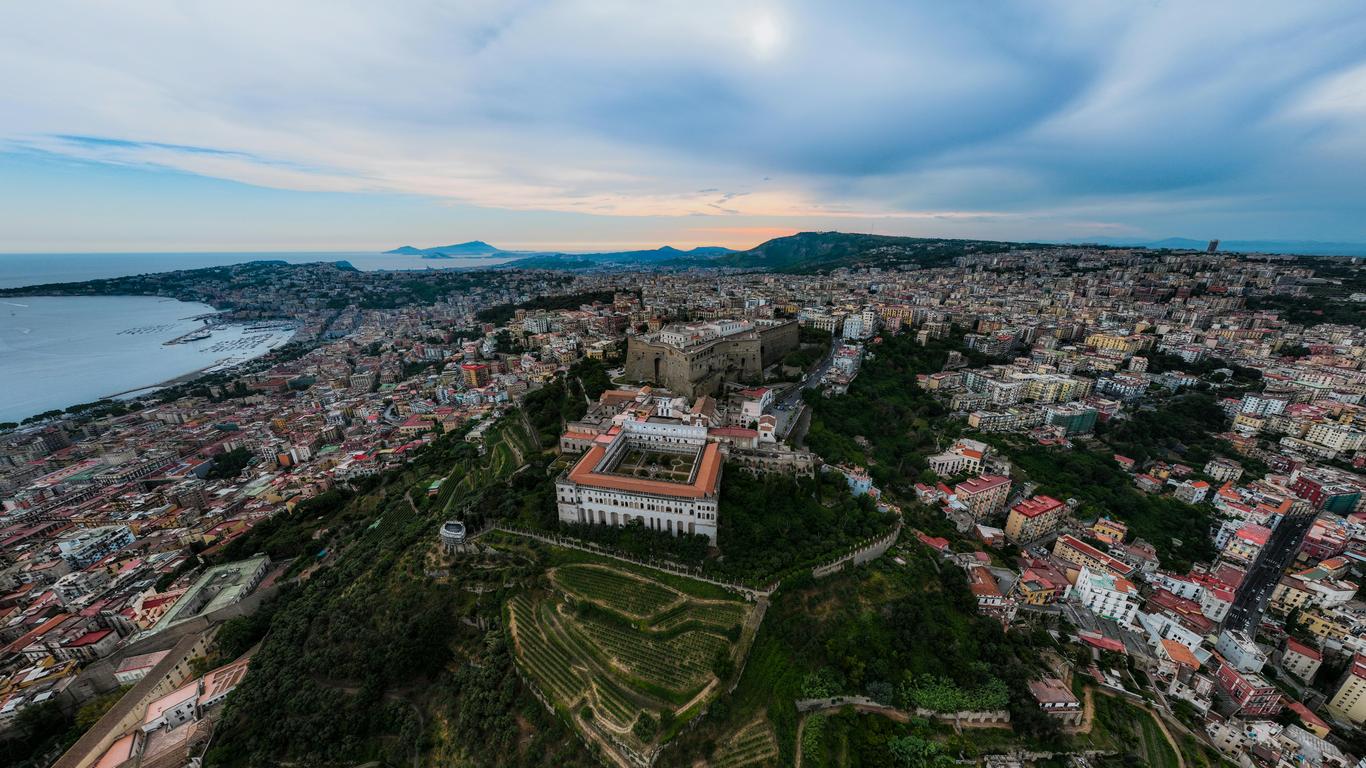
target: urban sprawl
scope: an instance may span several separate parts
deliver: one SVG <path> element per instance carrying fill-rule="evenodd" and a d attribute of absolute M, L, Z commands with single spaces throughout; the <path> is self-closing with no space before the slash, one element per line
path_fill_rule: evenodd
<path fill-rule="evenodd" d="M 135 290 L 209 302 L 234 321 L 287 321 L 296 331 L 291 343 L 251 362 L 144 394 L 47 414 L 0 434 L 0 729 L 20 729 L 38 711 L 95 711 L 80 736 L 46 757 L 61 766 L 185 765 L 203 754 L 237 688 L 250 685 L 263 634 L 227 653 L 219 628 L 250 617 L 338 564 L 396 513 L 308 526 L 281 557 L 268 534 L 343 499 L 371 494 L 418 457 L 445 449 L 509 487 L 544 487 L 548 516 L 511 518 L 470 473 L 441 470 L 394 495 L 394 505 L 430 520 L 419 577 L 437 579 L 523 546 L 591 549 L 598 565 L 559 564 L 539 588 L 477 618 L 482 631 L 501 621 L 522 681 L 610 765 L 672 760 L 673 718 L 699 717 L 744 670 L 745 652 L 765 630 L 764 607 L 790 589 L 876 569 L 909 571 L 916 561 L 961 574 L 979 615 L 1041 648 L 1020 697 L 941 707 L 913 685 L 886 694 L 842 671 L 794 703 L 803 730 L 847 704 L 988 732 L 1026 733 L 1022 706 L 1036 708 L 1052 745 L 1093 733 L 1098 707 L 1132 706 L 1179 755 L 1253 767 L 1366 765 L 1366 604 L 1357 596 L 1366 550 L 1366 294 L 1343 297 L 1358 323 L 1319 322 L 1293 309 L 1362 268 L 1358 262 L 1184 251 L 1024 247 L 955 257 L 943 266 L 836 269 L 824 275 L 708 270 L 363 273 L 333 265 L 262 264 L 140 277 Z M 799 549 L 780 568 L 746 567 L 758 554 L 729 550 L 743 514 L 726 500 L 748 482 L 812 489 L 830 509 L 865 508 L 873 527 Z M 737 733 L 716 732 L 715 764 L 762 765 L 814 750 L 761 711 Z M 629 687 L 655 670 L 622 647 L 630 627 L 694 627 L 697 644 L 670 648 L 676 670 L 657 670 L 659 685 Z M 704 599 L 669 581 L 648 581 L 614 557 L 724 590 L 734 602 Z M 871 414 L 901 396 L 915 399 L 898 424 L 841 417 L 841 402 Z M 1027 738 L 979 757 L 997 764 L 1035 764 Z M 1049 748 L 1050 759 L 1101 760 L 1120 748 Z M 566 393 L 542 420 L 531 409 L 558 387 Z M 645 728 L 635 711 L 661 712 Z M 598 615 L 616 610 L 627 629 Z"/>

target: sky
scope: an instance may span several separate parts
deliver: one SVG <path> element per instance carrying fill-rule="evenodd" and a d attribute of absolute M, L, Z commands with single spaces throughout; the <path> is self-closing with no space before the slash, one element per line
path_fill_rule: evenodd
<path fill-rule="evenodd" d="M 190 250 L 365 250 L 481 239 L 505 248 L 578 250 L 715 244 L 741 248 L 796 231 L 826 230 L 1027 240 L 1193 237 L 1366 242 L 1366 6 L 1359 1 L 910 2 L 516 0 L 382 3 L 335 0 L 77 2 L 45 0 L 0 7 L 0 252 Z"/>

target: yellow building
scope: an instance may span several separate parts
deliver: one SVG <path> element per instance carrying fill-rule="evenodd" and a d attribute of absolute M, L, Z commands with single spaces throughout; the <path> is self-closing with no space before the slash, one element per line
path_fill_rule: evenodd
<path fill-rule="evenodd" d="M 1327 704 L 1328 711 L 1338 717 L 1359 725 L 1366 721 L 1366 655 L 1355 655 L 1336 692 Z"/>
<path fill-rule="evenodd" d="M 1127 527 L 1124 523 L 1105 517 L 1100 517 L 1090 528 L 1092 536 L 1101 541 L 1110 544 L 1122 543 L 1127 535 Z"/>
<path fill-rule="evenodd" d="M 1298 608 L 1302 609 L 1309 604 L 1313 596 L 1298 578 L 1291 576 L 1281 577 L 1281 579 L 1273 590 L 1270 600 L 1269 606 L 1274 612 L 1284 615 Z"/>
<path fill-rule="evenodd" d="M 1066 507 L 1062 502 L 1047 496 L 1036 496 L 1025 500 L 1014 506 L 1009 513 L 1004 530 L 1008 539 L 1014 543 L 1029 542 L 1056 530 L 1066 515 Z"/>
<path fill-rule="evenodd" d="M 1028 605 L 1038 606 L 1051 604 L 1062 598 L 1068 589 L 1069 584 L 1065 575 L 1047 566 L 1036 568 L 1026 568 L 1014 585 L 1013 595 Z"/>
<path fill-rule="evenodd" d="M 1095 572 L 1124 577 L 1128 576 L 1135 570 L 1133 566 L 1098 549 L 1071 535 L 1063 534 L 1057 538 L 1052 554 L 1056 557 L 1074 566 L 1078 569 L 1087 568 Z M 1075 577 L 1069 568 L 1069 578 Z"/>
<path fill-rule="evenodd" d="M 1348 636 L 1352 627 L 1351 623 L 1338 615 L 1336 611 L 1307 610 L 1301 613 L 1299 617 L 1300 624 L 1308 631 L 1318 637 L 1339 642 Z"/>
<path fill-rule="evenodd" d="M 1131 355 L 1143 347 L 1144 337 L 1137 335 L 1119 335 L 1103 333 L 1092 333 L 1085 338 L 1085 345 L 1101 350 L 1121 353 L 1125 355 Z"/>

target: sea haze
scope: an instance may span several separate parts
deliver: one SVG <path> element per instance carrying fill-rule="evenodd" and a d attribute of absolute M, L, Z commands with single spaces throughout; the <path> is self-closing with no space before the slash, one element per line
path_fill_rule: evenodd
<path fill-rule="evenodd" d="M 94 297 L 0 297 L 0 421 L 19 421 L 37 413 L 62 408 L 153 385 L 198 370 L 236 363 L 261 355 L 291 338 L 292 330 L 263 330 L 259 326 L 233 325 L 217 327 L 209 338 L 173 345 L 163 344 L 203 326 L 194 318 L 215 312 L 208 305 L 155 297 L 98 296 Z"/>

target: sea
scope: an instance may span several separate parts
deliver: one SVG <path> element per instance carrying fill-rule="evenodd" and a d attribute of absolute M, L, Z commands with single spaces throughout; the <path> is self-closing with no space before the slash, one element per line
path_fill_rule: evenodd
<path fill-rule="evenodd" d="M 516 257 L 428 259 L 417 256 L 386 254 L 370 251 L 354 252 L 244 252 L 166 253 L 0 253 L 0 289 L 64 282 L 69 282 L 235 264 L 259 260 L 275 260 L 293 263 L 304 263 L 345 261 L 363 271 L 468 268 L 497 265 Z"/>
<path fill-rule="evenodd" d="M 261 355 L 287 342 L 295 331 L 281 324 L 214 324 L 209 337 L 166 345 L 207 325 L 202 318 L 215 312 L 209 305 L 146 296 L 26 296 L 0 298 L 0 422 L 16 422 L 36 414 L 109 397 L 129 395 L 188 374 L 231 366 Z M 294 263 L 347 261 L 360 270 L 470 268 L 501 263 L 501 259 L 434 259 L 369 252 L 289 253 L 0 254 L 0 287 L 11 288 L 241 263 L 256 260 L 281 260 Z"/>

